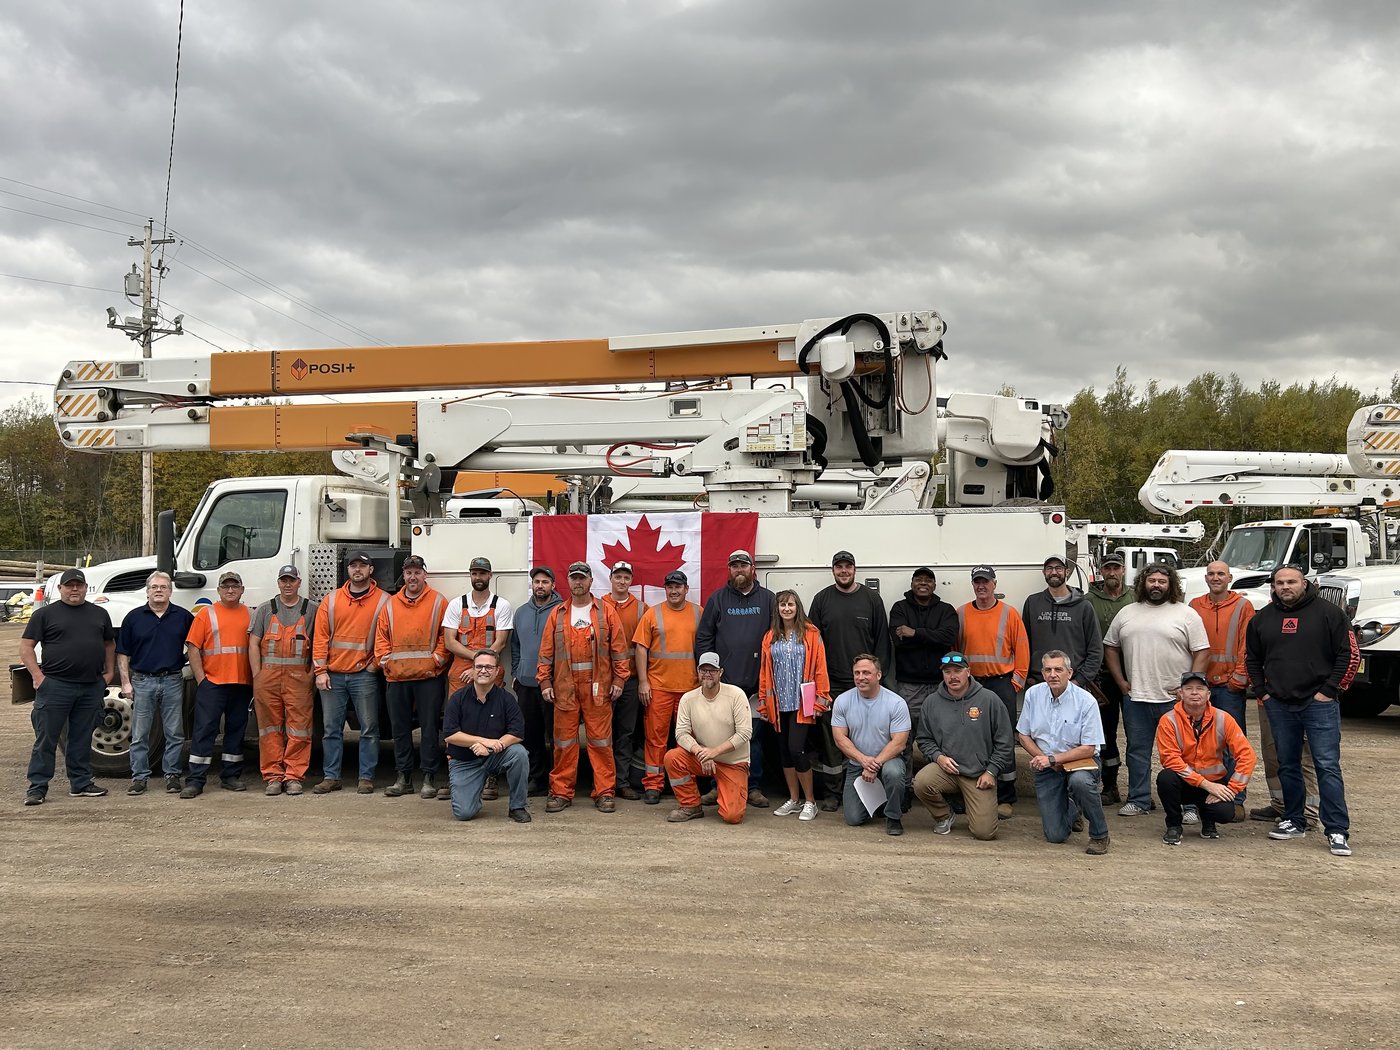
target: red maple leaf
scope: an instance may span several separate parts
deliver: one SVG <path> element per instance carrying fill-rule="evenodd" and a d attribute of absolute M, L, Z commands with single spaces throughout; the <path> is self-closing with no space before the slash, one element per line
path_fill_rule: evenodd
<path fill-rule="evenodd" d="M 644 514 L 635 527 L 627 527 L 627 544 L 619 543 L 603 544 L 603 559 L 608 567 L 619 561 L 626 561 L 633 567 L 633 585 L 663 588 L 666 574 L 681 568 L 684 563 L 685 546 L 668 542 L 658 547 L 661 531 L 650 524 Z"/>

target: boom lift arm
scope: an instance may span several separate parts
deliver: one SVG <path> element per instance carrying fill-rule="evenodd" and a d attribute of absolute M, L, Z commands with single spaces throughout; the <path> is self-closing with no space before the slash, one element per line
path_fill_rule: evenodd
<path fill-rule="evenodd" d="M 1203 507 L 1254 506 L 1277 507 L 1348 507 L 1381 506 L 1400 497 L 1400 479 L 1358 477 L 1347 456 L 1315 453 L 1190 450 L 1169 450 L 1163 454 L 1139 491 L 1139 500 L 1148 511 L 1181 516 Z"/>

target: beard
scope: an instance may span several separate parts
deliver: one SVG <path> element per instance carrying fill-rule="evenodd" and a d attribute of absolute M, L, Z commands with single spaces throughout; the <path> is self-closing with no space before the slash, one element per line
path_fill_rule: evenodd
<path fill-rule="evenodd" d="M 488 590 L 490 585 L 490 581 L 473 580 L 471 584 L 473 590 L 477 592 L 484 592 Z"/>
<path fill-rule="evenodd" d="M 1155 605 L 1160 605 L 1165 603 L 1168 597 L 1166 590 L 1147 590 L 1146 597 L 1148 602 Z"/>

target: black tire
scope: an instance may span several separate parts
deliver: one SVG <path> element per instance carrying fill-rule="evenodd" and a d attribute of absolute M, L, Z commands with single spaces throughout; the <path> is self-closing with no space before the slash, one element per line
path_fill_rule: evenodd
<path fill-rule="evenodd" d="M 1340 699 L 1342 716 L 1352 718 L 1373 718 L 1379 716 L 1397 701 L 1397 692 L 1394 686 L 1389 687 L 1373 684 L 1352 687 Z"/>
<path fill-rule="evenodd" d="M 94 776 L 105 778 L 129 778 L 131 774 L 130 754 L 133 702 L 120 696 L 117 688 L 108 688 L 104 695 L 97 725 L 94 730 L 91 754 L 91 766 Z M 163 732 L 158 720 L 153 727 L 151 755 L 158 756 L 163 745 Z M 67 751 L 67 728 L 60 733 L 59 750 Z"/>

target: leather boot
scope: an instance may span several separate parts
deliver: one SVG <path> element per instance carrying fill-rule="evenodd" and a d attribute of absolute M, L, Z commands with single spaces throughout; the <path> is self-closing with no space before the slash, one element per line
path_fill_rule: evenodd
<path fill-rule="evenodd" d="M 413 786 L 411 773 L 405 772 L 399 772 L 395 783 L 385 788 L 384 794 L 389 797 L 399 797 L 407 793 L 412 793 Z"/>
<path fill-rule="evenodd" d="M 425 774 L 420 794 L 421 799 L 436 799 L 437 795 L 437 788 L 434 783 L 434 774 Z"/>

